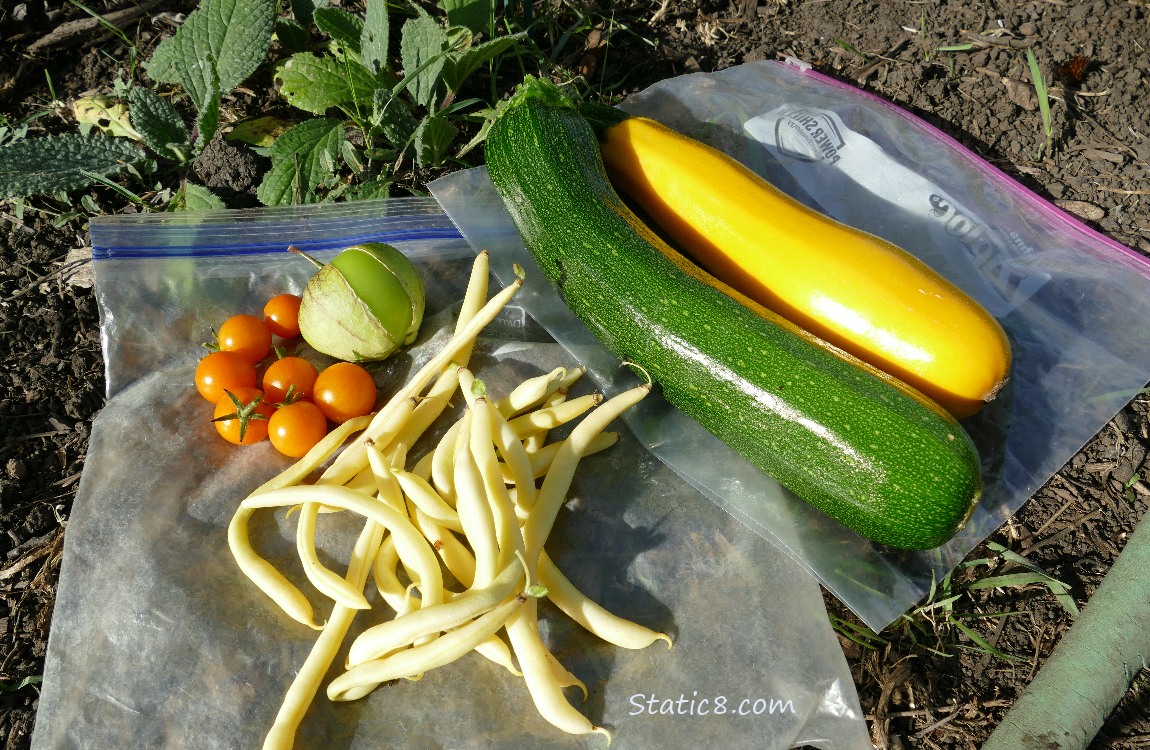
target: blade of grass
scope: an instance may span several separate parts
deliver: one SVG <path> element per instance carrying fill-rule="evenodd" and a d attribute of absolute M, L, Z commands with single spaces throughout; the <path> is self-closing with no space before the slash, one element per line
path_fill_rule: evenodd
<path fill-rule="evenodd" d="M 1036 93 L 1044 132 L 1046 136 L 1047 153 L 1052 152 L 1053 127 L 1048 88 L 1032 49 L 1027 47 L 1027 60 L 1033 85 Z"/>
<path fill-rule="evenodd" d="M 969 638 L 972 642 L 976 644 L 977 648 L 972 650 L 978 650 L 1012 662 L 1021 660 L 1020 658 L 1003 652 L 991 644 L 979 633 L 963 623 L 957 618 L 952 615 L 947 619 L 953 626 L 957 628 Z M 962 644 L 956 644 L 957 647 L 970 650 L 973 648 Z"/>

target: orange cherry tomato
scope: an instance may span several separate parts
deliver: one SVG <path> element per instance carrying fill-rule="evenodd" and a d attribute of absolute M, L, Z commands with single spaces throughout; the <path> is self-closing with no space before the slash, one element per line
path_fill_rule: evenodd
<path fill-rule="evenodd" d="M 290 389 L 292 401 L 311 398 L 318 371 L 312 363 L 302 357 L 288 356 L 274 361 L 264 373 L 262 383 L 266 398 L 270 403 L 279 404 L 287 402 Z"/>
<path fill-rule="evenodd" d="M 257 374 L 253 364 L 233 352 L 219 351 L 207 355 L 198 364 L 195 373 L 195 384 L 199 393 L 209 402 L 215 404 L 223 397 L 225 390 L 235 390 L 254 387 L 257 382 Z"/>
<path fill-rule="evenodd" d="M 275 296 L 268 301 L 263 309 L 265 326 L 274 334 L 282 338 L 294 338 L 300 335 L 300 330 L 298 317 L 301 301 L 301 296 L 286 293 Z"/>
<path fill-rule="evenodd" d="M 213 422 L 220 435 L 227 441 L 237 445 L 248 445 L 260 442 L 268 437 L 269 418 L 275 413 L 272 405 L 264 402 L 263 392 L 256 388 L 241 388 L 228 392 L 216 403 Z M 224 419 L 231 414 L 232 418 Z"/>
<path fill-rule="evenodd" d="M 374 410 L 378 395 L 374 379 L 362 366 L 348 362 L 341 362 L 332 365 L 323 370 L 316 379 L 313 392 L 313 400 L 331 421 L 341 424 L 352 418 L 369 414 Z"/>
<path fill-rule="evenodd" d="M 314 403 L 307 401 L 298 401 L 279 407 L 268 422 L 268 436 L 273 446 L 283 455 L 296 458 L 302 457 L 328 433 L 328 421 L 321 409 Z"/>
<path fill-rule="evenodd" d="M 262 319 L 253 315 L 239 314 L 230 318 L 221 325 L 218 334 L 218 342 L 221 350 L 234 352 L 253 364 L 265 358 L 272 349 L 272 335 Z"/>

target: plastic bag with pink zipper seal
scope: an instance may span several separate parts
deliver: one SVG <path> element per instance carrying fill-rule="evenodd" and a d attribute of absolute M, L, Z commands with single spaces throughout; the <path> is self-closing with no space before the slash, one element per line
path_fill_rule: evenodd
<path fill-rule="evenodd" d="M 979 448 L 987 487 L 981 504 L 965 529 L 941 549 L 910 553 L 880 548 L 825 516 L 746 463 L 707 432 L 665 404 L 647 403 L 631 417 L 631 428 L 648 449 L 719 505 L 797 560 L 876 631 L 898 618 L 1041 487 L 1150 380 L 1150 327 L 1129 324 L 1150 316 L 1150 261 L 1077 221 L 1013 180 L 946 134 L 887 101 L 821 74 L 797 60 L 761 62 L 665 80 L 621 103 L 622 110 L 651 118 L 728 153 L 795 198 L 840 221 L 882 237 L 910 251 L 966 291 L 996 316 L 1010 338 L 1014 359 L 1009 384 L 991 404 L 964 423 Z M 431 185 L 433 192 L 473 246 L 534 266 L 482 168 L 448 176 Z M 557 338 L 587 362 L 597 362 L 589 332 L 571 316 L 559 316 L 562 304 L 546 290 L 523 306 Z M 610 356 L 593 376 L 610 382 Z"/>

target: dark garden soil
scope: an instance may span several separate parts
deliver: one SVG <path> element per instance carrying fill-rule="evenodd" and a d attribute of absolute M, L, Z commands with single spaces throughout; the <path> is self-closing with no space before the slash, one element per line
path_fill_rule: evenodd
<path fill-rule="evenodd" d="M 621 95 L 685 72 L 717 70 L 748 61 L 793 56 L 908 109 L 953 136 L 1033 191 L 1134 250 L 1150 255 L 1150 3 L 1145 0 L 998 0 L 984 3 L 896 0 L 741 0 L 697 3 L 652 0 L 625 4 L 563 3 L 600 23 L 567 41 L 559 62 Z M 85 257 L 86 225 L 65 215 L 65 205 L 45 199 L 23 209 L 0 201 L 0 742 L 8 750 L 27 748 L 30 742 L 63 542 L 93 419 L 104 403 L 99 317 Z M 869 646 L 841 637 L 877 747 L 974 749 L 989 735 L 1073 621 L 1045 587 L 1034 586 L 964 591 L 954 607 L 960 612 L 1016 615 L 970 620 L 992 646 L 1018 659 L 1004 661 L 940 626 L 895 624 Z M 991 539 L 1021 553 L 1070 586 L 1080 607 L 1095 590 L 1150 501 L 1146 459 L 1150 438 L 1150 395 L 1136 397 Z M 92 22 L 71 34 L 66 22 L 86 22 L 87 14 L 63 0 L 0 3 L 0 116 L 12 124 L 35 114 L 31 134 L 74 130 L 64 104 L 86 91 L 110 92 L 117 73 L 127 71 L 127 46 Z M 1150 679 L 1143 673 L 1091 747 L 1113 749 L 1150 748 Z M 100 13 L 129 9 L 117 22 L 145 54 L 193 4 L 95 0 L 87 5 Z M 261 162 L 223 146 L 190 177 L 215 187 L 234 207 L 248 203 Z M 1051 85 L 1054 152 L 1046 153 L 1037 99 L 1027 71 L 1025 49 L 1033 48 Z M 225 102 L 225 123 L 264 106 L 271 80 L 261 73 Z M 110 191 L 94 191 L 102 212 L 123 211 L 125 201 Z M 827 596 L 831 614 L 852 622 L 850 612 Z"/>

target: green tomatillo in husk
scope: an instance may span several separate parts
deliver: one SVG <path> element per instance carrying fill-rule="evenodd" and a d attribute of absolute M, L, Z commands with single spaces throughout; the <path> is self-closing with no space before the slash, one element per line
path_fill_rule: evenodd
<path fill-rule="evenodd" d="M 421 277 L 409 259 L 395 248 L 383 243 L 365 243 L 344 250 L 318 271 L 304 288 L 299 313 L 300 332 L 306 342 L 320 352 L 345 361 L 374 361 L 384 359 L 415 339 L 424 315 L 425 293 Z"/>

